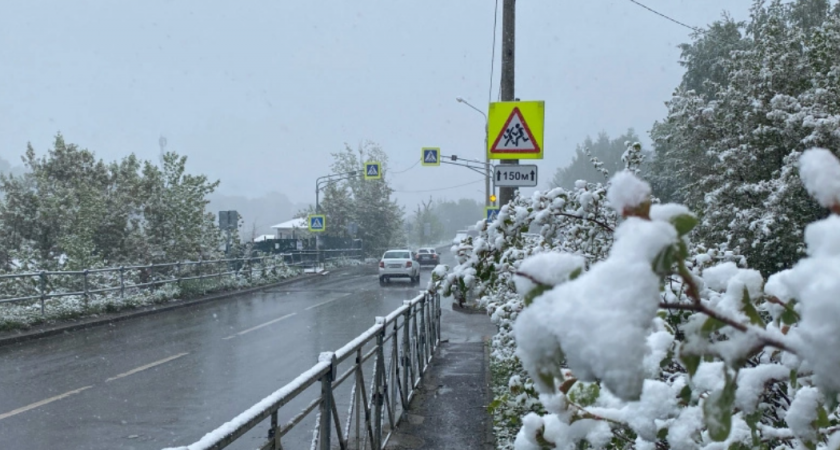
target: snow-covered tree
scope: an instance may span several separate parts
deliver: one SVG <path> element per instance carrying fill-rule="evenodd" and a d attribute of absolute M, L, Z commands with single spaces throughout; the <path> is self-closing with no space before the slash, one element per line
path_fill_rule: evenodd
<path fill-rule="evenodd" d="M 659 195 L 675 201 L 683 201 L 701 216 L 697 232 L 703 242 L 719 242 L 740 250 L 754 267 L 767 274 L 792 265 L 804 252 L 803 231 L 805 226 L 823 214 L 816 203 L 810 199 L 796 176 L 796 165 L 800 153 L 810 146 L 840 149 L 840 64 L 837 56 L 840 45 L 840 19 L 837 5 L 832 12 L 823 0 L 800 0 L 790 3 L 775 0 L 768 3 L 756 1 L 741 40 L 737 40 L 740 28 L 731 21 L 718 25 L 683 50 L 690 74 L 668 103 L 669 116 L 653 130 L 656 154 L 651 177 Z M 714 46 L 715 38 L 727 44 L 718 49 Z"/>
<path fill-rule="evenodd" d="M 448 239 L 454 237 L 457 231 L 462 230 L 472 225 L 484 215 L 484 204 L 472 199 L 462 198 L 457 200 L 448 200 L 440 199 L 436 200 L 434 207 L 435 213 L 441 221 L 443 228 L 443 235 Z"/>
<path fill-rule="evenodd" d="M 206 213 L 205 208 L 208 203 L 207 197 L 219 185 L 219 181 L 211 182 L 203 175 L 193 175 L 186 173 L 186 165 L 187 157 L 168 152 L 164 155 L 162 169 L 148 161 L 143 166 L 143 180 L 138 194 L 143 204 L 142 214 L 133 224 L 143 231 L 143 242 L 135 242 L 139 251 L 136 256 L 147 262 L 158 262 L 184 260 L 213 259 L 220 257 L 222 238 L 214 213 Z"/>
<path fill-rule="evenodd" d="M 331 170 L 335 173 L 358 171 L 360 176 L 346 181 L 353 199 L 350 214 L 351 220 L 357 224 L 358 230 L 357 237 L 363 240 L 365 251 L 377 255 L 386 249 L 395 245 L 404 239 L 403 228 L 404 211 L 392 197 L 393 192 L 388 179 L 388 155 L 377 143 L 365 142 L 356 149 L 346 145 L 344 151 L 332 155 L 334 159 Z M 362 172 L 363 164 L 368 161 L 381 162 L 382 178 L 375 180 L 364 180 Z"/>
<path fill-rule="evenodd" d="M 93 152 L 65 142 L 59 133 L 51 149 L 42 157 L 37 157 L 33 148 L 29 145 L 24 160 L 27 171 L 20 176 L 0 176 L 0 190 L 5 194 L 0 203 L 0 269 L 16 270 L 17 265 L 10 263 L 37 257 L 39 267 L 45 269 L 82 269 L 104 264 L 142 264 L 183 259 L 211 258 L 219 255 L 220 236 L 213 216 L 205 214 L 206 197 L 219 184 L 210 182 L 203 176 L 186 174 L 186 158 L 170 153 L 165 156 L 162 170 L 149 162 L 142 163 L 133 155 L 109 164 L 97 159 Z"/>
<path fill-rule="evenodd" d="M 562 187 L 566 189 L 573 189 L 576 181 L 581 180 L 597 180 L 603 176 L 597 168 L 601 165 L 610 172 L 614 172 L 623 167 L 621 158 L 625 150 L 625 142 L 637 142 L 639 139 L 634 130 L 631 129 L 619 137 L 611 139 L 606 132 L 599 133 L 595 141 L 588 136 L 582 144 L 577 145 L 575 153 L 569 165 L 557 169 L 551 183 L 551 187 Z M 597 159 L 598 165 L 593 165 L 593 158 Z"/>
<path fill-rule="evenodd" d="M 430 198 L 428 202 L 422 202 L 418 205 L 410 219 L 412 225 L 411 230 L 410 242 L 419 245 L 427 245 L 436 243 L 441 241 L 444 237 L 443 233 L 444 231 L 443 224 L 435 210 L 433 200 Z M 428 225 L 428 234 L 426 234 L 426 228 Z"/>

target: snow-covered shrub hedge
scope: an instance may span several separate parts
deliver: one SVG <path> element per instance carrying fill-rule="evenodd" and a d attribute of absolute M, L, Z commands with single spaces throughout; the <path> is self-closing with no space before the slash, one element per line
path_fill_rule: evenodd
<path fill-rule="evenodd" d="M 530 198 L 516 197 L 512 204 L 501 209 L 499 219 L 489 224 L 478 222 L 479 236 L 467 239 L 453 248 L 458 264 L 454 267 L 438 266 L 434 271 L 430 287 L 463 302 L 469 297 L 478 298 L 481 306 L 487 308 L 499 330 L 491 342 L 491 370 L 493 374 L 494 400 L 491 407 L 496 425 L 496 434 L 501 448 L 516 435 L 524 414 L 531 411 L 542 411 L 533 383 L 514 354 L 515 346 L 512 331 L 512 324 L 524 307 L 525 299 L 517 293 L 514 277 L 526 257 L 552 252 L 566 252 L 576 254 L 591 262 L 603 259 L 611 245 L 618 215 L 607 205 L 605 184 L 578 181 L 572 191 L 557 187 L 546 193 L 537 192 Z M 628 143 L 628 147 L 622 158 L 629 169 L 637 171 L 642 161 L 641 146 L 637 143 Z M 609 174 L 596 158 L 590 159 L 607 180 Z M 529 263 L 533 267 L 540 267 L 539 257 Z M 538 228 L 540 233 L 529 233 L 529 230 Z"/>
<path fill-rule="evenodd" d="M 453 268 L 437 267 L 433 287 L 458 297 L 474 291 L 488 308 L 500 330 L 493 340 L 493 365 L 509 377 L 505 392 L 497 385 L 494 406 L 499 447 L 521 450 L 556 448 L 665 449 L 840 448 L 840 419 L 837 406 L 840 389 L 840 162 L 827 150 L 804 151 L 797 166 L 806 190 L 834 214 L 807 226 L 804 236 L 808 254 L 791 269 L 772 275 L 766 282 L 758 271 L 746 268 L 744 259 L 729 251 L 690 245 L 687 236 L 699 220 L 683 205 L 653 203 L 648 185 L 629 171 L 614 175 L 609 186 L 579 184 L 574 193 L 537 194 L 504 207 L 498 220 L 484 229 L 479 237 L 459 247 L 459 265 Z M 539 236 L 530 241 L 521 236 L 533 224 L 543 225 Z"/>

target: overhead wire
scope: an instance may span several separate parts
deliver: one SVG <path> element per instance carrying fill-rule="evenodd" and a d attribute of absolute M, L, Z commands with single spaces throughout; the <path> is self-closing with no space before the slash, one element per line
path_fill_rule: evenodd
<path fill-rule="evenodd" d="M 418 165 L 421 161 L 422 158 L 418 158 L 415 162 L 414 164 L 403 170 L 399 171 L 389 171 L 390 174 L 399 174 L 404 173 L 412 169 Z"/>
<path fill-rule="evenodd" d="M 422 190 L 395 190 L 392 192 L 403 193 L 420 193 L 433 192 L 451 189 L 462 187 L 475 184 L 484 182 L 483 177 L 482 179 L 467 183 L 451 186 L 441 188 Z"/>
<path fill-rule="evenodd" d="M 702 30 L 698 28 L 688 25 L 682 22 L 664 14 L 653 9 L 635 0 L 628 0 L 631 2 L 647 10 L 668 20 L 672 22 L 692 30 L 698 32 L 702 32 Z"/>
<path fill-rule="evenodd" d="M 493 40 L 491 56 L 491 62 L 490 81 L 488 91 L 488 103 L 492 102 L 493 78 L 495 63 L 495 57 L 496 39 L 497 31 L 498 9 L 498 0 L 496 0 L 495 3 L 494 17 L 493 34 Z"/>

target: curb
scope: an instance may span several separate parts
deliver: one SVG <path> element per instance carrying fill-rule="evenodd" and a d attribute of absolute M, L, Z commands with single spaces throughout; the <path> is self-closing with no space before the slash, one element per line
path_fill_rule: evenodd
<path fill-rule="evenodd" d="M 457 301 L 453 301 L 452 306 L 452 311 L 456 312 L 468 314 L 476 314 L 487 315 L 487 311 L 482 308 L 478 308 L 470 306 L 463 306 L 459 305 Z"/>
<path fill-rule="evenodd" d="M 151 305 L 122 312 L 112 313 L 112 316 L 101 316 L 94 318 L 83 318 L 76 322 L 36 331 L 25 332 L 15 335 L 0 338 L 0 347 L 46 337 L 94 327 L 160 313 L 205 303 L 260 291 L 326 275 L 322 273 L 304 274 L 277 282 L 245 289 L 222 292 L 188 300 L 176 300 L 174 304 L 162 305 Z"/>

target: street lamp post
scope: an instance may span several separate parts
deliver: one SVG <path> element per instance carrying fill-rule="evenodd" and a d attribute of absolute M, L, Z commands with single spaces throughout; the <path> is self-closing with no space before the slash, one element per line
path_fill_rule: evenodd
<path fill-rule="evenodd" d="M 455 100 L 466 105 L 484 116 L 485 122 L 485 136 L 483 154 L 484 152 L 485 170 L 485 206 L 492 206 L 490 200 L 490 176 L 491 178 L 489 156 L 487 153 L 488 129 L 488 119 L 485 113 L 468 102 L 461 97 L 457 97 Z"/>
<path fill-rule="evenodd" d="M 328 185 L 335 182 L 340 181 L 351 179 L 357 175 L 359 171 L 351 171 L 347 172 L 339 173 L 335 174 L 331 174 L 319 177 L 316 180 L 316 198 L 315 213 L 320 215 L 320 209 L 319 196 L 320 188 Z"/>
<path fill-rule="evenodd" d="M 341 173 L 327 175 L 316 178 L 316 197 L 315 214 L 320 214 L 320 188 L 332 183 L 353 178 L 358 174 L 358 171 L 350 171 Z M 316 248 L 318 260 L 322 262 L 321 243 L 320 235 L 316 235 Z"/>

